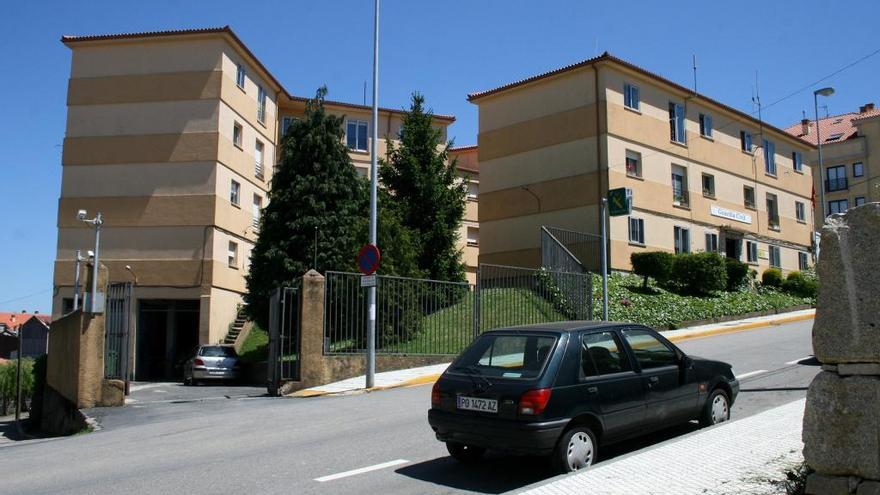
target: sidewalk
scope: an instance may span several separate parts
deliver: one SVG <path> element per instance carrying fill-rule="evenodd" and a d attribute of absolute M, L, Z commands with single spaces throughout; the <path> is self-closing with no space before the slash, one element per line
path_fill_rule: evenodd
<path fill-rule="evenodd" d="M 772 325 L 777 325 L 814 318 L 815 309 L 809 309 L 787 313 L 697 326 L 661 332 L 665 337 L 674 342 L 740 331 Z M 424 384 L 434 382 L 439 377 L 450 363 L 387 372 L 375 373 L 374 387 L 370 391 Z M 308 397 L 364 391 L 365 381 L 365 375 L 300 391 L 291 395 L 295 397 Z"/>
<path fill-rule="evenodd" d="M 661 444 L 653 449 L 599 464 L 583 472 L 560 478 L 524 492 L 523 495 L 573 495 L 577 494 L 638 495 L 660 494 L 672 495 L 711 494 L 715 495 L 754 494 L 776 494 L 782 490 L 770 482 L 784 480 L 786 471 L 800 464 L 803 460 L 801 434 L 805 400 L 802 399 L 741 420 L 730 422 Z"/>

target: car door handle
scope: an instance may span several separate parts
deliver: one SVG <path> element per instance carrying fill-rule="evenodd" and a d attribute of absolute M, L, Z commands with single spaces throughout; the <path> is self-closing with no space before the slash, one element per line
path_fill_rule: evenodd
<path fill-rule="evenodd" d="M 649 376 L 649 382 L 653 384 L 655 384 L 659 383 L 659 377 L 655 376 L 651 376 L 650 378 Z"/>
<path fill-rule="evenodd" d="M 587 392 L 590 394 L 594 394 L 598 393 L 598 388 L 594 386 L 592 386 L 587 388 Z"/>

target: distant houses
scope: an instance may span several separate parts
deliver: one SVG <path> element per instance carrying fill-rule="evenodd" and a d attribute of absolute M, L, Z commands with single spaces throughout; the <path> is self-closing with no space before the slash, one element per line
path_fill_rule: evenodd
<path fill-rule="evenodd" d="M 12 359 L 16 357 L 18 350 L 18 330 L 22 331 L 22 355 L 26 357 L 37 357 L 47 353 L 49 324 L 51 320 L 49 315 L 21 313 L 6 313 L 0 312 L 0 359 Z"/>

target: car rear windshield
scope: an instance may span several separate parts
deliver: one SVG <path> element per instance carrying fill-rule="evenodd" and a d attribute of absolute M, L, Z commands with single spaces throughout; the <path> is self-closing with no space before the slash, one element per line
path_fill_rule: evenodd
<path fill-rule="evenodd" d="M 541 375 L 557 340 L 557 335 L 512 335 L 498 334 L 496 335 L 483 335 L 468 348 L 454 363 L 451 371 L 455 373 L 478 374 L 490 377 L 521 379 L 535 378 Z"/>
<path fill-rule="evenodd" d="M 238 357 L 234 349 L 235 348 L 220 346 L 210 346 L 208 347 L 202 347 L 199 353 L 199 355 L 207 357 Z"/>

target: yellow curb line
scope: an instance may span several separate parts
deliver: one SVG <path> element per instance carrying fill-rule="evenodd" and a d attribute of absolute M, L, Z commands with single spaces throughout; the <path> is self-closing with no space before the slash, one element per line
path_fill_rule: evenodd
<path fill-rule="evenodd" d="M 668 338 L 671 342 L 678 342 L 725 334 L 734 333 L 761 327 L 778 325 L 815 318 L 815 313 L 780 318 L 775 320 L 752 322 L 729 327 L 723 327 L 690 333 Z M 432 383 L 438 379 L 442 374 L 429 374 L 410 379 L 397 384 L 358 390 L 364 392 L 371 392 L 396 388 L 412 387 Z M 292 397 L 312 397 L 333 395 L 343 392 L 328 392 L 311 389 L 304 389 L 288 395 Z"/>

